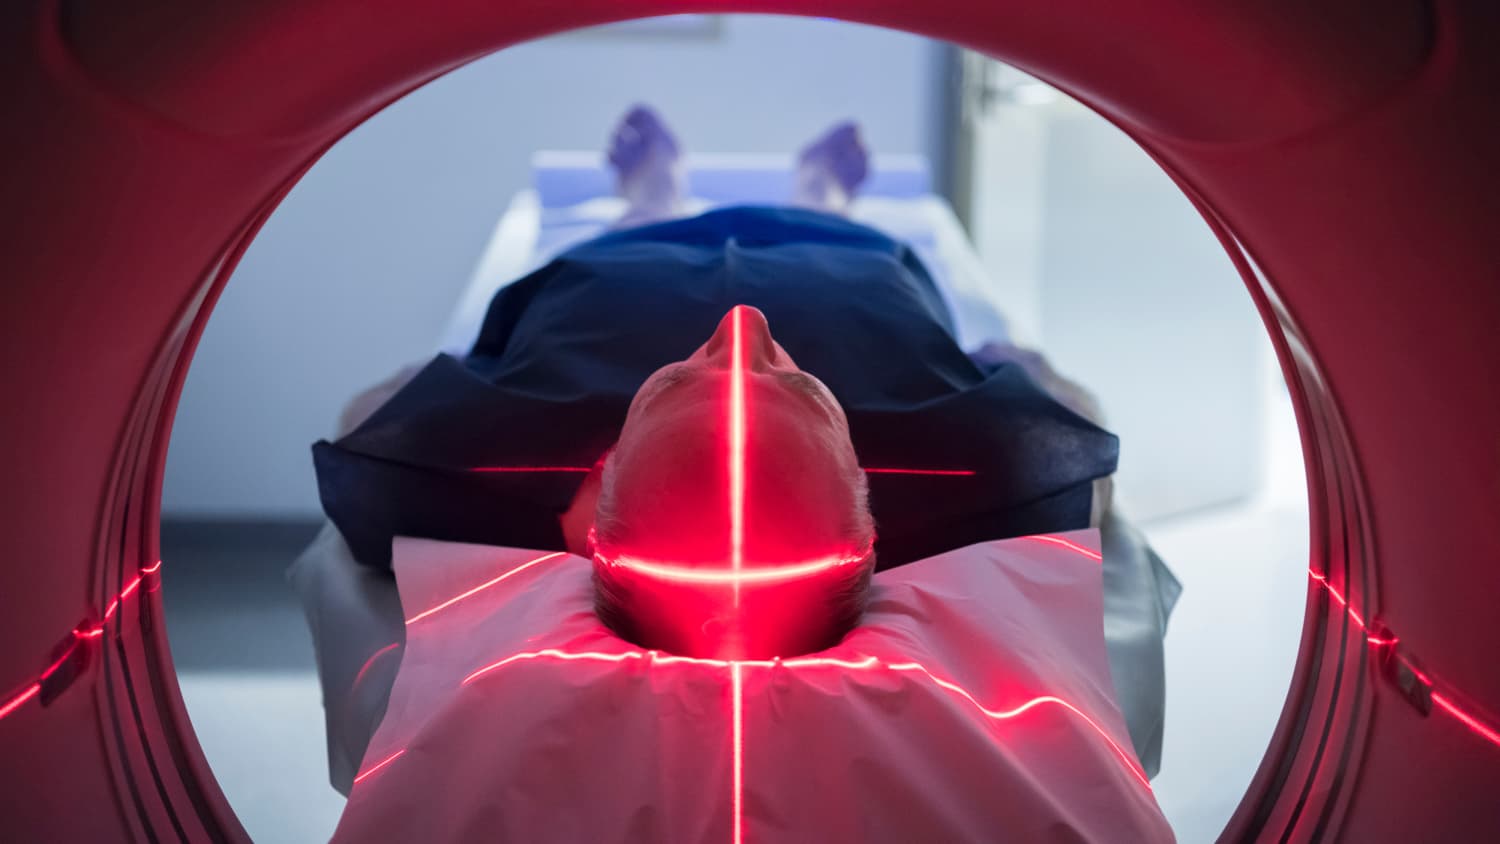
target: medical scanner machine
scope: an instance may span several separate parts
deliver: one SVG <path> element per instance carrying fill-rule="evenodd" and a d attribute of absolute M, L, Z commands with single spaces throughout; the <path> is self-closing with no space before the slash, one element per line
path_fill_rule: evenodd
<path fill-rule="evenodd" d="M 20 0 L 0 9 L 0 207 L 3 433 L 6 458 L 0 603 L 0 838 L 18 841 L 241 841 L 245 836 L 200 752 L 176 685 L 156 588 L 172 569 L 157 553 L 160 486 L 172 415 L 198 335 L 243 250 L 286 191 L 328 146 L 386 103 L 452 68 L 504 47 L 570 29 L 663 13 L 745 11 L 830 16 L 942 38 L 1002 59 L 1064 90 L 1122 128 L 1155 158 L 1201 212 L 1239 270 L 1277 350 L 1301 426 L 1311 518 L 1307 604 L 1299 660 L 1277 731 L 1222 841 L 1481 842 L 1500 836 L 1500 626 L 1493 621 L 1500 592 L 1500 390 L 1500 167 L 1500 51 L 1500 6 L 1486 0 L 1267 0 L 1255 3 L 957 0 L 896 4 L 856 0 L 777 0 L 771 3 L 598 0 L 545 4 L 336 0 L 147 0 L 132 4 Z"/>

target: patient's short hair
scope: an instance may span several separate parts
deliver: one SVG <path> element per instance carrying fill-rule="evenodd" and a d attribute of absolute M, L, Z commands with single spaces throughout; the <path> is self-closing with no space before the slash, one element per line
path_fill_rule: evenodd
<path fill-rule="evenodd" d="M 834 646 L 858 623 L 868 603 L 874 567 L 875 525 L 868 506 L 868 483 L 849 448 L 847 459 L 840 459 L 840 474 L 847 484 L 849 505 L 838 531 L 851 554 L 846 560 L 813 578 L 763 590 L 763 595 L 747 596 L 742 605 L 743 613 L 763 616 L 762 620 L 749 622 L 786 627 L 758 641 L 748 652 L 733 655 L 740 658 L 763 658 L 798 655 Z M 618 464 L 613 453 L 605 460 L 591 541 L 595 555 L 594 582 L 596 615 L 616 634 L 640 646 L 691 656 L 725 656 L 719 653 L 693 652 L 692 630 L 712 622 L 707 616 L 692 616 L 693 601 L 662 597 L 662 592 L 689 587 L 665 586 L 623 573 L 618 567 L 601 563 L 621 548 L 620 538 L 629 534 L 624 519 L 628 518 L 618 494 Z M 661 616 L 683 612 L 686 606 L 687 617 L 672 619 Z"/>

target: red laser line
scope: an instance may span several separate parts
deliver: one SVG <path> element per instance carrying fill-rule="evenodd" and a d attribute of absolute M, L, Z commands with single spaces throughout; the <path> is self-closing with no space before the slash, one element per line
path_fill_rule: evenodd
<path fill-rule="evenodd" d="M 41 686 L 40 682 L 34 682 L 22 691 L 0 706 L 0 720 L 9 715 L 29 700 L 40 693 Z"/>
<path fill-rule="evenodd" d="M 352 688 L 357 688 L 370 668 L 372 667 L 379 657 L 392 650 L 400 647 L 400 643 L 392 643 L 373 653 L 363 664 L 357 673 L 352 684 Z"/>
<path fill-rule="evenodd" d="M 1460 721 L 1473 732 L 1500 747 L 1500 731 L 1459 707 L 1447 697 L 1434 689 L 1431 693 L 1431 699 L 1450 715 Z M 1340 606 L 1344 607 L 1349 616 L 1366 634 L 1366 641 L 1376 646 L 1394 645 L 1400 641 L 1395 635 L 1385 638 L 1376 635 L 1372 635 L 1363 619 L 1350 605 L 1347 599 L 1328 580 L 1326 576 L 1310 571 L 1309 576 L 1321 585 Z M 1432 679 L 1405 659 L 1398 656 L 1402 663 L 1423 683 L 1430 688 L 1436 686 Z"/>
<path fill-rule="evenodd" d="M 550 658 L 562 660 L 622 662 L 628 659 L 646 659 L 652 656 L 655 652 L 624 652 L 616 654 L 593 652 L 574 653 L 553 649 L 546 649 L 538 651 L 518 653 L 482 667 L 472 672 L 461 681 L 460 685 L 464 686 L 492 672 L 511 664 L 522 661 Z"/>
<path fill-rule="evenodd" d="M 1309 570 L 1309 576 L 1322 585 L 1355 623 L 1361 631 L 1367 634 L 1371 633 L 1366 622 L 1343 595 L 1323 576 Z M 1367 635 L 1366 640 L 1375 645 L 1393 644 L 1397 639 L 1388 640 L 1371 637 Z"/>
<path fill-rule="evenodd" d="M 592 471 L 592 467 L 558 466 L 496 466 L 492 467 L 476 467 L 469 471 L 478 473 L 586 473 Z"/>
<path fill-rule="evenodd" d="M 539 564 L 558 557 L 566 556 L 567 552 L 553 552 L 534 559 L 520 565 L 490 580 L 464 592 L 414 616 L 406 619 L 405 624 L 409 626 L 450 607 L 455 604 L 497 584 L 523 571 Z"/>
<path fill-rule="evenodd" d="M 1434 685 L 1431 678 L 1405 658 L 1397 654 L 1397 658 L 1404 665 L 1424 684 L 1430 687 Z"/>
<path fill-rule="evenodd" d="M 728 451 L 730 550 L 731 569 L 737 575 L 743 566 L 745 477 L 745 455 L 747 431 L 743 336 L 742 326 L 744 306 L 736 306 L 732 312 L 732 352 L 728 409 L 730 438 Z M 740 583 L 737 576 L 733 583 L 735 605 L 738 606 L 740 598 Z"/>
<path fill-rule="evenodd" d="M 1072 542 L 1063 538 L 1049 535 L 1034 535 L 1021 538 L 1030 541 L 1055 545 L 1066 548 L 1097 562 L 1102 562 L 1103 555 L 1086 547 Z"/>
<path fill-rule="evenodd" d="M 742 665 L 735 663 L 730 666 L 731 676 L 732 706 L 732 800 L 733 844 L 742 844 L 743 840 L 743 696 Z"/>
<path fill-rule="evenodd" d="M 589 473 L 594 467 L 584 466 L 487 466 L 471 468 L 469 471 L 477 473 Z M 928 476 L 974 476 L 978 474 L 975 470 L 954 470 L 936 469 L 872 467 L 862 469 L 868 474 Z"/>
<path fill-rule="evenodd" d="M 76 639 L 54 662 L 41 672 L 39 676 L 39 682 L 44 682 L 64 664 L 70 659 L 80 643 Z"/>
<path fill-rule="evenodd" d="M 353 781 L 354 785 L 360 783 L 404 755 L 407 749 L 403 748 L 388 756 L 370 768 L 356 776 Z"/>
<path fill-rule="evenodd" d="M 42 684 L 72 657 L 77 648 L 89 640 L 104 636 L 104 626 L 120 608 L 122 602 L 138 590 L 145 576 L 155 574 L 163 567 L 160 559 L 151 566 L 141 569 L 122 591 L 109 602 L 100 622 L 90 627 L 81 622 L 72 632 L 75 641 L 52 663 L 39 674 L 37 679 L 0 706 L 0 719 L 8 716 L 26 702 L 40 693 Z"/>
<path fill-rule="evenodd" d="M 119 608 L 124 599 L 130 597 L 140 585 L 147 571 L 143 569 L 129 583 L 108 605 L 102 618 L 102 622 L 108 622 Z M 160 562 L 151 570 L 153 572 L 160 568 Z"/>
<path fill-rule="evenodd" d="M 1443 694 L 1434 691 L 1431 696 L 1432 700 L 1452 716 L 1464 724 L 1473 732 L 1495 745 L 1500 746 L 1500 732 L 1459 707 Z"/>
<path fill-rule="evenodd" d="M 773 665 L 778 661 L 787 668 L 794 668 L 810 666 L 831 667 L 837 667 L 852 670 L 866 670 L 878 667 L 881 663 L 876 657 L 870 656 L 859 660 L 847 660 L 825 657 L 808 657 L 771 661 Z"/>
<path fill-rule="evenodd" d="M 760 583 L 796 579 L 842 566 L 861 562 L 868 559 L 869 551 L 855 555 L 845 556 L 832 555 L 811 560 L 755 567 L 749 570 L 739 569 L 700 568 L 648 560 L 627 556 L 606 557 L 596 552 L 595 559 L 606 566 L 622 568 L 660 579 L 690 583 L 738 586 L 747 583 Z"/>
<path fill-rule="evenodd" d="M 733 673 L 745 667 L 772 667 L 778 664 L 788 668 L 815 666 L 830 666 L 853 670 L 876 670 L 882 668 L 894 671 L 918 673 L 939 687 L 962 698 L 991 720 L 1009 720 L 1040 706 L 1053 705 L 1063 708 L 1079 717 L 1107 742 L 1115 754 L 1149 791 L 1149 780 L 1133 756 L 1122 748 L 1101 725 L 1080 709 L 1065 700 L 1049 695 L 1035 697 L 1009 710 L 996 710 L 986 707 L 971 693 L 957 684 L 939 677 L 918 662 L 884 663 L 872 656 L 856 660 L 814 657 L 785 660 L 725 660 L 669 656 L 653 651 L 631 651 L 615 653 L 561 651 L 556 649 L 545 650 L 518 653 L 471 672 L 459 685 L 464 686 L 500 668 L 523 661 L 553 658 L 566 661 L 624 662 L 634 660 L 665 664 L 675 662 L 698 664 L 719 668 L 729 667 Z"/>
<path fill-rule="evenodd" d="M 841 566 L 862 562 L 868 558 L 870 548 L 856 554 L 840 556 L 831 555 L 810 560 L 757 566 L 749 570 L 696 567 L 644 559 L 627 555 L 609 556 L 596 552 L 593 558 L 603 565 L 628 569 L 654 578 L 690 583 L 729 585 L 778 581 L 798 578 Z M 1020 538 L 1030 541 L 1063 547 L 1097 562 L 1102 562 L 1103 554 L 1060 537 L 1048 535 L 1036 535 Z"/>
<path fill-rule="evenodd" d="M 1339 590 L 1330 583 L 1326 577 L 1310 570 L 1309 575 L 1313 580 L 1317 581 L 1346 612 L 1362 631 L 1369 632 L 1364 621 L 1353 609 L 1346 598 L 1341 594 Z"/>
<path fill-rule="evenodd" d="M 868 474 L 901 475 L 937 476 L 972 476 L 977 473 L 972 470 L 945 470 L 901 468 L 865 468 L 862 470 Z"/>
<path fill-rule="evenodd" d="M 1149 779 L 1140 767 L 1134 756 L 1124 750 L 1104 729 L 1088 715 L 1069 702 L 1051 695 L 1039 696 L 1009 710 L 992 710 L 982 704 L 969 692 L 961 686 L 933 675 L 928 669 L 915 662 L 887 665 L 891 670 L 920 672 L 936 684 L 965 699 L 987 717 L 996 720 L 1010 720 L 1036 707 L 1048 704 L 1057 705 L 1077 715 L 1105 740 L 1131 773 L 1150 791 Z"/>

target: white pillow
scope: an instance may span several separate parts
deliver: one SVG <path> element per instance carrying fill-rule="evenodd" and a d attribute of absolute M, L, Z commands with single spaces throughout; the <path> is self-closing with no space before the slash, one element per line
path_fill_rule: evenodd
<path fill-rule="evenodd" d="M 1103 643 L 1101 580 L 1096 530 L 980 544 L 878 574 L 866 619 L 839 646 L 807 658 L 734 665 L 649 654 L 609 633 L 593 615 L 590 562 L 575 556 L 400 538 L 395 543 L 394 565 L 408 621 L 406 650 L 384 719 L 370 745 L 334 841 L 671 842 L 1170 841 L 1173 837 L 1136 762 L 1114 696 Z"/>

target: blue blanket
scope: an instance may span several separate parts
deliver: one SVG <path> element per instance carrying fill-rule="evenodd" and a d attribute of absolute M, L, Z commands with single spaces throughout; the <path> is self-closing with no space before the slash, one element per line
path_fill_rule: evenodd
<path fill-rule="evenodd" d="M 581 473 L 480 473 L 478 466 L 590 466 L 614 443 L 635 390 L 655 369 L 691 354 L 734 304 L 754 305 L 765 313 L 775 336 L 805 370 L 824 380 L 846 411 L 856 452 L 866 467 L 970 470 L 970 475 L 872 474 L 870 482 L 879 567 L 888 567 L 985 540 L 1087 527 L 1094 480 L 1115 471 L 1118 440 L 1053 400 L 1014 365 L 980 367 L 954 341 L 952 319 L 925 268 L 908 248 L 872 229 L 829 215 L 793 209 L 743 207 L 608 234 L 571 250 L 496 294 L 474 347 L 463 359 L 440 355 L 357 429 L 336 442 L 319 441 L 313 448 L 323 506 L 361 564 L 389 568 L 393 535 L 544 549 L 564 548 L 556 516 L 566 509 L 583 477 Z"/>

